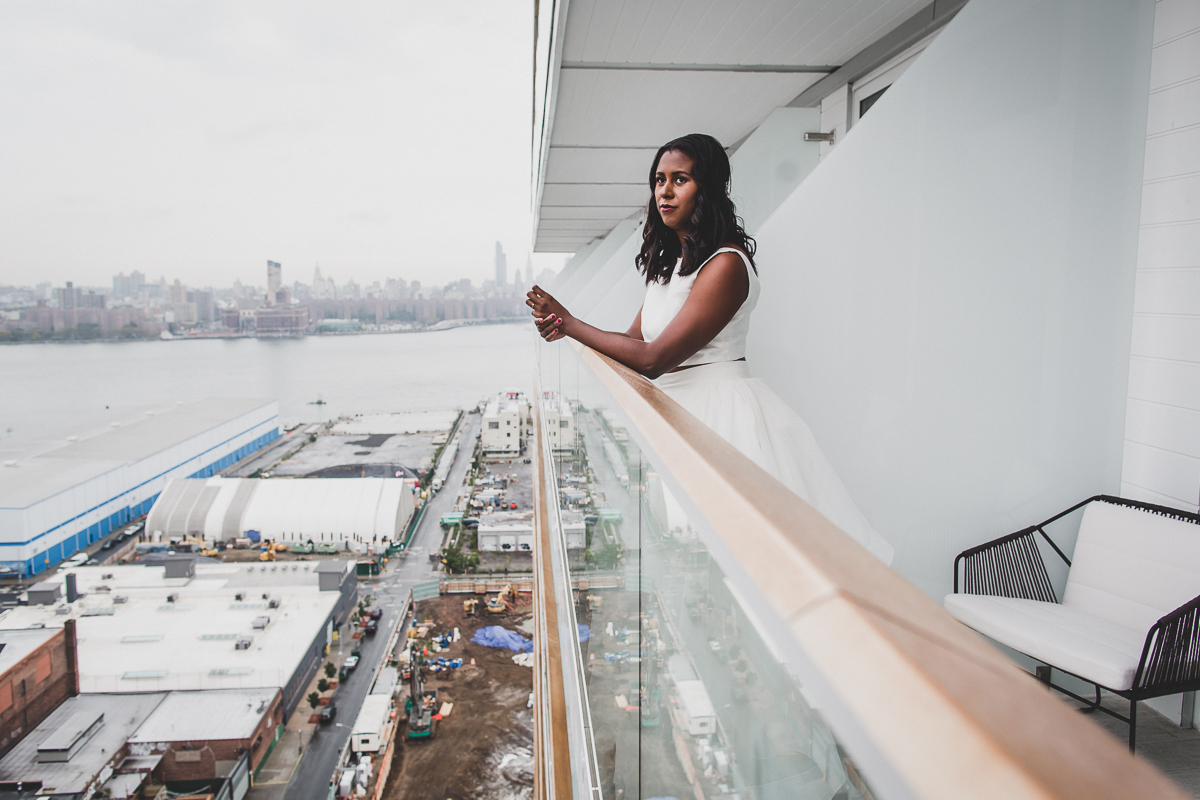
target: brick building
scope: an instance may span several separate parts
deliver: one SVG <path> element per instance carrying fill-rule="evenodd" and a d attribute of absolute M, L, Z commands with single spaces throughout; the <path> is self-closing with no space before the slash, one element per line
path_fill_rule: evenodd
<path fill-rule="evenodd" d="M 128 740 L 131 754 L 143 756 L 162 756 L 156 774 L 164 783 L 229 777 L 239 759 L 248 752 L 250 772 L 254 773 L 271 748 L 283 726 L 282 692 L 278 689 L 172 691 Z"/>
<path fill-rule="evenodd" d="M 77 645 L 75 620 L 68 620 L 63 628 L 37 628 L 0 630 L 0 757 L 8 752 L 26 733 L 34 728 L 65 700 L 79 693 L 79 676 L 77 662 Z"/>

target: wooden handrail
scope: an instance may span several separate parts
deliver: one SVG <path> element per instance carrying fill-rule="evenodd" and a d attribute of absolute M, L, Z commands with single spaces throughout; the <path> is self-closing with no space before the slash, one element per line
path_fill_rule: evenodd
<path fill-rule="evenodd" d="M 541 404 L 536 401 L 532 405 L 538 446 L 530 446 L 533 464 L 533 490 L 534 524 L 533 551 L 535 612 L 534 673 L 535 707 L 535 757 L 534 794 L 535 800 L 569 800 L 573 797 L 566 702 L 560 637 L 549 539 L 551 531 L 547 504 L 558 500 L 546 497 L 546 470 L 542 447 Z"/>
<path fill-rule="evenodd" d="M 1184 798 L 1188 796 L 1155 769 L 1131 756 L 1114 738 L 1082 716 L 840 530 L 644 378 L 620 364 L 583 346 L 573 346 L 636 430 L 632 432 L 654 462 L 673 479 L 717 537 L 716 557 L 734 559 L 725 572 L 744 572 L 792 641 L 779 643 L 801 674 L 817 679 L 834 701 L 823 711 L 841 738 L 870 743 L 850 753 L 863 765 L 870 782 L 873 768 L 896 776 L 916 797 L 940 800 L 1038 798 L 1121 800 L 1132 798 Z"/>

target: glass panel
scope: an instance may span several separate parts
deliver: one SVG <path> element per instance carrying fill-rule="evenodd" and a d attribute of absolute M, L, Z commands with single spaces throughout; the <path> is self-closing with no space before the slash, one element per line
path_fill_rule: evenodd
<path fill-rule="evenodd" d="M 876 797 L 837 742 L 815 704 L 703 541 L 702 528 L 691 520 L 639 446 L 626 419 L 568 343 L 538 346 L 545 436 L 559 435 L 553 463 L 557 501 L 569 554 L 583 668 L 601 796 L 607 798 L 703 797 L 851 799 Z"/>

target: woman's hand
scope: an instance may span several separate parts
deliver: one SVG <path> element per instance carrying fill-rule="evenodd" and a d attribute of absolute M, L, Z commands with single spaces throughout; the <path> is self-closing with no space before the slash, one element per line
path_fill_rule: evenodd
<path fill-rule="evenodd" d="M 574 319 L 566 309 L 555 299 L 536 284 L 527 294 L 526 305 L 532 309 L 532 314 L 539 333 L 546 342 L 553 342 L 566 336 L 565 329 Z"/>

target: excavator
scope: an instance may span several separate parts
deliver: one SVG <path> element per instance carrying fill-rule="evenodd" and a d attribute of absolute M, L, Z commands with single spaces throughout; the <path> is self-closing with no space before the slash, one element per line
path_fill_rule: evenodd
<path fill-rule="evenodd" d="M 437 713 L 438 701 L 437 703 L 438 689 L 424 691 L 421 673 L 422 660 L 414 652 L 414 661 L 410 665 L 410 694 L 406 701 L 406 710 L 408 714 L 408 735 L 409 739 L 424 738 L 432 738 L 436 732 L 436 722 L 433 716 Z"/>
<path fill-rule="evenodd" d="M 516 593 L 512 584 L 506 584 L 495 597 L 489 597 L 487 601 L 487 610 L 493 614 L 500 614 L 510 609 L 515 605 Z"/>

